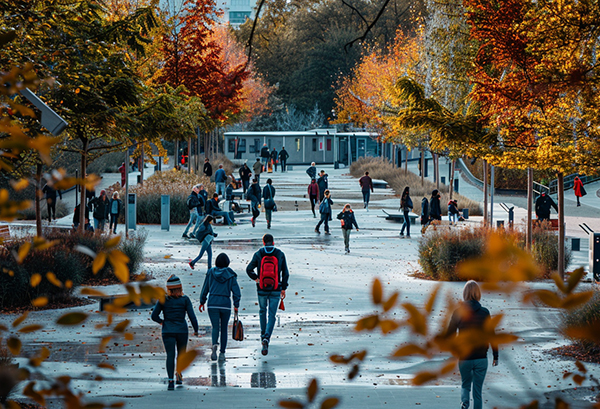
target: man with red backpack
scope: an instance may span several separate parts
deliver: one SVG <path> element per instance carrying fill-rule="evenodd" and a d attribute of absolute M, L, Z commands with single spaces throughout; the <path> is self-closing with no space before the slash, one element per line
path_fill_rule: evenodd
<path fill-rule="evenodd" d="M 257 251 L 248 265 L 246 271 L 249 277 L 257 283 L 257 288 L 259 307 L 259 314 L 261 333 L 262 355 L 267 355 L 270 338 L 274 328 L 277 309 L 283 301 L 285 297 L 288 284 L 289 273 L 284 253 L 280 250 L 274 247 L 274 237 L 270 234 L 264 234 L 263 239 L 264 247 Z M 253 272 L 256 268 L 257 272 Z"/>

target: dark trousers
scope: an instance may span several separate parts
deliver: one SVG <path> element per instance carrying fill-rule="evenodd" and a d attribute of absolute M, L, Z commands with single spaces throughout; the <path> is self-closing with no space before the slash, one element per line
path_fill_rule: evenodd
<path fill-rule="evenodd" d="M 260 214 L 260 211 L 258 207 L 259 206 L 259 202 L 255 201 L 252 201 L 251 204 L 252 216 L 255 220 Z"/>
<path fill-rule="evenodd" d="M 316 227 L 316 230 L 319 230 L 319 228 L 324 222 L 324 226 L 325 232 L 329 232 L 329 224 L 328 226 L 329 218 L 329 213 L 321 213 L 321 218 L 319 222 Z"/>
<path fill-rule="evenodd" d="M 410 236 L 410 226 L 409 211 L 403 211 L 404 222 L 401 229 L 401 235 L 404 233 L 405 227 L 407 231 L 407 235 Z"/>
<path fill-rule="evenodd" d="M 284 172 L 286 171 L 286 164 L 287 160 L 282 160 L 280 161 L 281 163 L 281 171 Z"/>
<path fill-rule="evenodd" d="M 275 160 L 271 161 L 273 162 L 273 167 L 274 171 L 277 171 L 277 161 Z"/>
<path fill-rule="evenodd" d="M 317 215 L 315 213 L 315 206 L 317 202 L 318 198 L 317 195 L 309 195 L 310 205 L 311 203 L 311 208 L 313 215 Z"/>
<path fill-rule="evenodd" d="M 109 231 L 115 233 L 116 235 L 116 230 L 118 218 L 119 215 L 117 214 L 110 214 Z"/>
<path fill-rule="evenodd" d="M 242 180 L 243 193 L 245 194 L 249 186 L 249 180 Z"/>
<path fill-rule="evenodd" d="M 188 339 L 188 333 L 163 333 L 162 337 L 166 353 L 167 354 L 166 363 L 168 378 L 170 380 L 174 380 L 175 358 L 175 352 L 177 348 L 177 356 L 178 356 L 186 351 Z"/>
<path fill-rule="evenodd" d="M 228 322 L 231 314 L 231 310 L 218 308 L 208 308 L 208 314 L 211 322 L 212 328 L 212 344 L 214 345 L 219 344 L 219 336 L 220 338 L 220 352 L 225 353 L 226 348 L 227 344 L 228 334 Z"/>
<path fill-rule="evenodd" d="M 47 198 L 47 206 L 49 221 L 51 222 L 53 218 L 56 219 L 56 199 Z"/>

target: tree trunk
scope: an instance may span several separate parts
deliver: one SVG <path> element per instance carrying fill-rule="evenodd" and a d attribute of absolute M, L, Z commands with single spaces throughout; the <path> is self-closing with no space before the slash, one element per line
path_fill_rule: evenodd
<path fill-rule="evenodd" d="M 188 139 L 188 158 L 187 160 L 188 170 L 190 174 L 193 174 L 192 161 L 191 137 L 189 138 Z"/>
<path fill-rule="evenodd" d="M 405 175 L 409 174 L 408 173 L 408 148 L 406 148 L 405 153 L 405 162 L 404 160 Z"/>
<path fill-rule="evenodd" d="M 533 204 L 533 169 L 528 167 L 527 174 L 528 179 L 527 182 L 527 212 L 526 243 L 527 250 L 531 250 L 532 238 L 532 227 L 533 222 L 532 218 Z"/>
<path fill-rule="evenodd" d="M 558 233 L 559 231 L 558 238 L 558 272 L 562 280 L 564 280 L 565 270 L 565 262 L 564 258 L 565 252 L 565 225 L 564 218 L 565 214 L 564 203 L 564 175 L 561 171 L 558 175 Z"/>
<path fill-rule="evenodd" d="M 425 162 L 424 157 L 424 153 L 422 149 L 420 149 L 420 162 L 421 166 L 420 170 L 421 180 L 421 186 L 424 186 L 424 175 L 425 171 L 424 170 Z"/>
<path fill-rule="evenodd" d="M 180 141 L 176 140 L 174 146 L 174 169 L 177 169 L 177 167 L 179 163 L 178 153 L 179 149 L 179 142 Z"/>
<path fill-rule="evenodd" d="M 489 192 L 488 191 L 488 166 L 487 161 L 483 160 L 483 184 L 484 206 L 484 212 L 483 210 L 484 216 L 484 226 L 488 226 L 488 196 Z"/>
<path fill-rule="evenodd" d="M 436 186 L 436 189 L 440 189 L 439 183 L 440 185 L 439 168 L 439 156 L 438 154 L 434 154 L 433 156 L 434 170 L 434 174 Z"/>
<path fill-rule="evenodd" d="M 209 158 L 209 160 L 211 160 L 213 159 L 210 154 L 209 139 L 209 132 L 205 132 L 204 135 L 204 146 L 203 144 L 204 149 L 205 157 Z"/>
<path fill-rule="evenodd" d="M 82 185 L 80 200 L 80 206 L 79 225 L 78 230 L 80 233 L 84 231 L 85 223 L 85 219 L 86 195 L 87 189 Z M 87 173 L 86 175 L 87 167 L 87 156 L 88 152 L 89 142 L 87 138 L 80 138 L 82 141 L 81 171 L 81 176 L 83 179 L 87 179 Z"/>
<path fill-rule="evenodd" d="M 35 178 L 36 182 L 35 201 L 36 228 L 36 234 L 38 237 L 42 237 L 42 223 L 40 203 L 42 194 L 41 178 L 42 174 L 42 164 L 38 163 L 36 166 L 36 174 Z"/>
<path fill-rule="evenodd" d="M 140 175 L 141 175 L 140 180 L 140 186 L 143 186 L 144 180 L 144 158 L 145 160 L 144 153 L 144 144 L 142 141 L 141 145 L 140 164 L 139 163 Z"/>
<path fill-rule="evenodd" d="M 454 185 L 454 180 L 455 166 L 455 162 L 456 161 L 452 160 L 451 165 L 451 173 L 449 179 L 450 186 L 449 191 L 449 195 L 451 200 L 453 197 L 454 189 L 453 191 Z"/>

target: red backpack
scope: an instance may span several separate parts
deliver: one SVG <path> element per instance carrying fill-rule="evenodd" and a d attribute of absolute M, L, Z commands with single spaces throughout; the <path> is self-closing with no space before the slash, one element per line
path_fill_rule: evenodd
<path fill-rule="evenodd" d="M 267 291 L 276 290 L 279 286 L 279 273 L 278 266 L 279 262 L 277 258 L 273 255 L 264 255 L 261 260 L 260 271 L 259 288 L 262 290 L 269 290 Z"/>

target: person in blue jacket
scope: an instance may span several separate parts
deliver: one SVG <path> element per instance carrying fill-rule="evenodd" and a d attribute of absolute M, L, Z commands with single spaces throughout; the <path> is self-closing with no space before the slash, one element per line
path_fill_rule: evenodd
<path fill-rule="evenodd" d="M 315 228 L 316 233 L 320 234 L 319 228 L 324 222 L 324 229 L 326 235 L 330 235 L 329 226 L 329 222 L 331 219 L 331 215 L 332 211 L 331 206 L 334 204 L 330 197 L 330 190 L 325 190 L 324 194 L 324 198 L 319 207 L 321 218 Z"/>
<path fill-rule="evenodd" d="M 227 175 L 224 169 L 222 164 L 219 164 L 218 169 L 215 173 L 215 175 L 216 193 L 223 196 L 225 195 L 225 191 L 227 179 Z"/>
<path fill-rule="evenodd" d="M 201 244 L 201 248 L 199 253 L 197 257 L 189 263 L 190 269 L 194 269 L 195 264 L 200 260 L 205 252 L 207 253 L 207 261 L 208 269 L 210 269 L 212 265 L 212 243 L 217 236 L 214 232 L 211 225 L 215 217 L 208 215 L 204 219 L 199 228 L 195 236 Z"/>
<path fill-rule="evenodd" d="M 191 301 L 187 296 L 183 294 L 182 285 L 180 280 L 176 275 L 171 275 L 167 281 L 167 294 L 163 304 L 159 301 L 154 308 L 151 316 L 152 320 L 162 325 L 162 337 L 167 356 L 166 363 L 168 378 L 168 390 L 174 390 L 175 350 L 178 356 L 186 352 L 188 337 L 188 325 L 186 321 L 186 313 L 194 329 L 194 335 L 198 337 L 198 324 Z M 181 373 L 177 372 L 177 384 L 180 385 L 184 382 Z M 159 317 L 162 311 L 163 318 Z"/>
<path fill-rule="evenodd" d="M 231 313 L 231 296 L 233 296 L 233 305 L 235 314 L 237 315 L 241 297 L 241 292 L 237 280 L 237 274 L 229 267 L 230 261 L 228 257 L 225 253 L 220 253 L 216 259 L 216 267 L 210 269 L 206 275 L 200 297 L 200 304 L 199 309 L 202 313 L 207 303 L 207 310 L 212 326 L 212 347 L 211 360 L 216 361 L 220 338 L 220 352 L 218 357 L 219 361 L 224 361 L 227 342 L 227 335 L 228 323 Z"/>

